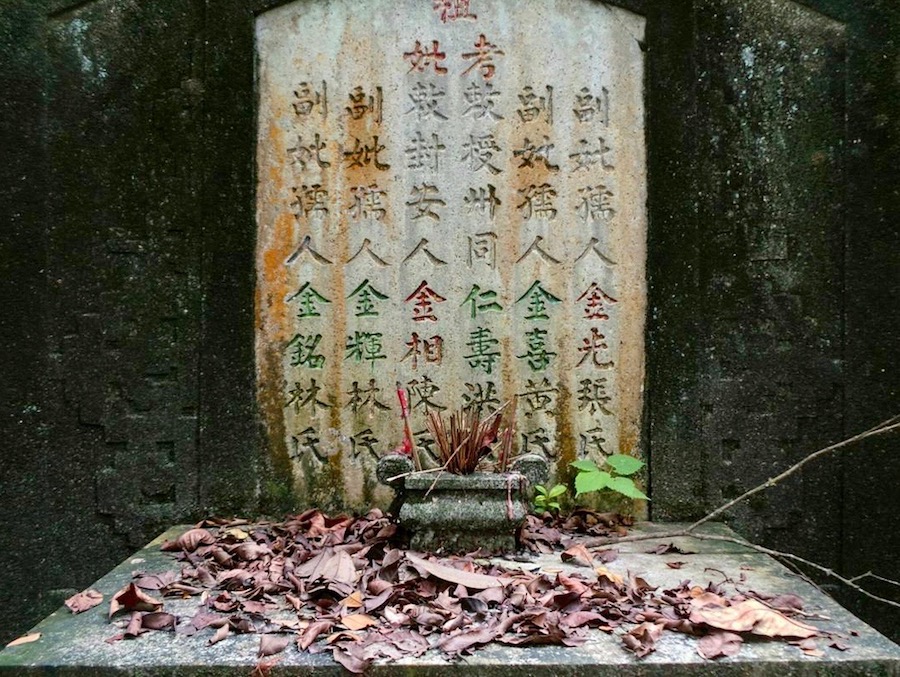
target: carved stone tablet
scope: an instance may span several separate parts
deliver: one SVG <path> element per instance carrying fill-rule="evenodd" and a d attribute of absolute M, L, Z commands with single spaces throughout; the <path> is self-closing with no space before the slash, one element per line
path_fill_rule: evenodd
<path fill-rule="evenodd" d="M 387 495 L 375 478 L 375 461 L 403 439 L 395 383 L 410 390 L 414 433 L 426 459 L 431 448 L 423 412 L 477 403 L 486 413 L 516 397 L 519 451 L 545 454 L 559 471 L 574 459 L 620 452 L 637 454 L 644 369 L 646 186 L 643 91 L 643 17 L 592 0 L 303 0 L 266 12 L 256 21 L 259 62 L 257 363 L 260 406 L 274 454 L 291 460 L 298 489 L 309 502 L 357 508 L 386 503 Z"/>

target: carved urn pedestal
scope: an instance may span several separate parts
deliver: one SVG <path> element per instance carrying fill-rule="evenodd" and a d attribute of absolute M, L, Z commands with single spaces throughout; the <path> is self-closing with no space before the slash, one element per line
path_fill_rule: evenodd
<path fill-rule="evenodd" d="M 409 536 L 411 550 L 462 553 L 482 549 L 493 552 L 512 552 L 516 550 L 516 537 L 527 513 L 531 485 L 543 480 L 548 470 L 546 460 L 537 456 L 522 457 L 511 472 L 503 473 L 480 472 L 467 475 L 434 472 L 409 475 L 399 479 L 392 478 L 412 471 L 412 462 L 406 456 L 390 455 L 379 460 L 378 475 L 380 480 L 394 487 L 399 496 L 395 505 L 401 526 Z"/>

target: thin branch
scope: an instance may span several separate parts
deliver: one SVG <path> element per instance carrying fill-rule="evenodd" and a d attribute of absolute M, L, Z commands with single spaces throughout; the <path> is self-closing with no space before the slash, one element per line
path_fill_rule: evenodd
<path fill-rule="evenodd" d="M 900 423 L 894 423 L 899 417 L 893 417 L 875 427 L 810 454 L 780 474 L 753 488 L 722 505 L 688 527 L 686 531 L 691 531 L 704 523 L 712 520 L 728 510 L 735 505 L 764 490 L 774 486 L 799 470 L 810 462 L 824 455 L 841 449 L 849 445 L 863 440 L 870 437 L 886 433 L 900 428 Z"/>
<path fill-rule="evenodd" d="M 715 541 L 733 543 L 776 558 L 789 560 L 814 569 L 834 579 L 872 599 L 900 609 L 900 602 L 885 598 L 871 593 L 860 586 L 852 579 L 844 577 L 829 568 L 806 559 L 794 554 L 775 550 L 754 544 L 734 537 L 706 534 L 685 534 L 698 540 Z"/>
<path fill-rule="evenodd" d="M 854 582 L 864 580 L 870 578 L 893 586 L 900 587 L 900 581 L 898 581 L 882 577 L 873 573 L 870 571 L 851 578 L 850 580 Z"/>
<path fill-rule="evenodd" d="M 584 540 L 585 547 L 597 547 L 623 543 L 689 537 L 701 540 L 720 541 L 740 544 L 755 551 L 812 568 L 834 579 L 872 599 L 900 609 L 900 602 L 881 597 L 870 592 L 858 585 L 858 581 L 871 578 L 900 588 L 900 582 L 878 576 L 868 572 L 852 578 L 843 577 L 831 569 L 793 554 L 774 550 L 739 539 L 727 536 L 695 533 L 696 529 L 726 512 L 735 505 L 764 490 L 776 485 L 798 471 L 810 462 L 830 453 L 841 450 L 848 446 L 872 437 L 900 429 L 900 413 L 860 433 L 811 453 L 776 476 L 730 500 L 695 522 L 684 528 L 667 532 L 619 537 L 601 537 Z"/>

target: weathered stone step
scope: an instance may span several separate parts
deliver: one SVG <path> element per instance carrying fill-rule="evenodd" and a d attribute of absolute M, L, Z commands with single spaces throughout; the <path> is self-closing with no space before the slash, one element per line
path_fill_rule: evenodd
<path fill-rule="evenodd" d="M 780 641 L 747 641 L 737 656 L 711 662 L 698 656 L 696 638 L 665 632 L 655 652 L 639 660 L 624 649 L 618 636 L 595 631 L 588 643 L 580 647 L 511 647 L 492 645 L 458 662 L 449 662 L 433 651 L 420 658 L 375 665 L 365 674 L 378 675 L 412 674 L 423 677 L 472 675 L 476 677 L 610 675 L 618 677 L 664 675 L 900 675 L 900 648 L 842 608 L 838 604 L 770 558 L 734 544 L 685 538 L 622 544 L 619 558 L 605 566 L 614 573 L 637 572 L 653 585 L 674 586 L 686 578 L 699 585 L 745 576 L 740 588 L 775 594 L 794 592 L 804 600 L 806 609 L 830 620 L 803 619 L 824 630 L 859 633 L 846 641 L 850 648 L 843 652 L 827 647 L 827 641 L 819 640 L 822 657 L 807 656 L 799 648 Z M 32 629 L 42 635 L 38 641 L 0 650 L 0 674 L 13 676 L 48 675 L 82 676 L 131 675 L 137 677 L 225 677 L 250 675 L 256 665 L 259 640 L 257 635 L 234 635 L 213 646 L 208 646 L 205 635 L 190 637 L 172 633 L 150 632 L 136 640 L 104 641 L 121 631 L 107 621 L 108 600 L 131 579 L 132 571 L 162 572 L 175 566 L 170 556 L 160 551 L 159 545 L 187 528 L 180 525 L 169 530 L 91 586 L 104 594 L 104 603 L 80 615 L 72 615 L 64 606 Z M 326 654 L 310 655 L 290 647 L 281 657 L 271 675 L 335 675 L 348 674 Z M 527 564 L 508 561 L 509 566 L 541 567 L 549 571 L 576 569 L 564 564 L 557 554 L 542 556 Z M 193 615 L 198 600 L 165 599 L 166 610 L 179 615 Z M 655 555 L 646 552 L 657 544 L 670 541 L 693 554 Z M 635 532 L 652 533 L 678 527 L 648 523 L 637 526 Z M 709 525 L 705 532 L 733 535 L 724 525 Z M 680 569 L 671 569 L 666 562 L 684 562 Z"/>

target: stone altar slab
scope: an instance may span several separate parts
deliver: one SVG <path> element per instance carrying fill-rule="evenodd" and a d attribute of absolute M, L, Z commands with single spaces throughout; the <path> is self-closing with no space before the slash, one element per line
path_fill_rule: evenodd
<path fill-rule="evenodd" d="M 844 610 L 832 600 L 766 556 L 748 550 L 736 544 L 681 538 L 674 543 L 691 554 L 654 555 L 645 551 L 669 540 L 622 544 L 618 559 L 604 566 L 615 574 L 639 573 L 652 585 L 675 586 L 686 578 L 698 585 L 722 581 L 722 572 L 741 572 L 744 587 L 773 594 L 794 593 L 803 598 L 806 611 L 828 618 L 804 619 L 820 629 L 859 633 L 846 642 L 851 648 L 842 652 L 824 646 L 823 656 L 807 656 L 798 648 L 779 641 L 746 642 L 737 656 L 707 662 L 697 654 L 697 639 L 676 633 L 664 633 L 655 652 L 639 660 L 623 648 L 620 637 L 593 630 L 589 641 L 582 647 L 504 647 L 493 644 L 455 663 L 431 652 L 417 658 L 373 665 L 366 675 L 396 675 L 400 670 L 423 676 L 591 676 L 750 675 L 764 676 L 800 675 L 900 675 L 900 648 Z M 104 604 L 74 616 L 64 606 L 33 628 L 42 635 L 38 641 L 0 650 L 0 674 L 21 677 L 46 674 L 101 677 L 124 675 L 135 677 L 228 677 L 249 675 L 257 663 L 258 635 L 234 635 L 210 647 L 205 638 L 174 633 L 152 632 L 136 640 L 104 641 L 122 630 L 107 622 L 108 599 L 130 581 L 133 570 L 161 573 L 180 566 L 158 547 L 190 527 L 176 525 L 91 586 L 104 594 Z M 326 654 L 309 655 L 290 647 L 272 671 L 273 675 L 339 675 L 348 674 Z M 547 572 L 574 571 L 587 576 L 590 571 L 564 564 L 557 553 L 525 562 L 498 559 L 504 566 L 538 568 Z M 188 618 L 196 611 L 198 599 L 165 598 L 165 611 Z M 677 524 L 644 524 L 636 525 L 634 533 L 651 533 L 680 528 Z M 735 536 L 725 525 L 705 524 L 703 532 Z M 666 565 L 675 560 L 683 563 L 678 571 Z"/>
<path fill-rule="evenodd" d="M 363 508 L 389 502 L 389 493 L 375 481 L 374 461 L 402 440 L 395 384 L 409 389 L 415 438 L 426 457 L 432 452 L 423 412 L 474 405 L 486 412 L 505 405 L 517 414 L 519 451 L 546 454 L 563 480 L 570 461 L 619 453 L 638 455 L 644 364 L 646 185 L 642 45 L 645 19 L 622 9 L 589 0 L 376 0 L 298 1 L 260 14 L 256 26 L 258 60 L 257 355 L 258 397 L 273 456 L 291 465 L 299 494 L 313 505 Z"/>

